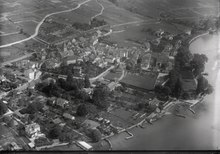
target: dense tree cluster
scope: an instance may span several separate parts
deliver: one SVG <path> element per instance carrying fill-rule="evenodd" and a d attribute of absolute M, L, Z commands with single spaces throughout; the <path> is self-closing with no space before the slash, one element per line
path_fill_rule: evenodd
<path fill-rule="evenodd" d="M 32 114 L 30 115 L 37 113 L 38 111 L 42 111 L 42 110 L 44 106 L 41 102 L 35 101 L 36 102 L 29 103 L 29 105 L 25 108 L 24 108 L 21 110 L 20 111 L 21 114 Z M 30 118 L 34 118 L 32 115 Z"/>
<path fill-rule="evenodd" d="M 171 90 L 168 86 L 164 86 L 158 85 L 156 86 L 155 87 L 155 92 L 157 96 L 157 98 L 161 100 L 165 100 L 165 101 L 169 99 L 169 95 L 171 95 L 172 91 Z"/>
<path fill-rule="evenodd" d="M 202 76 L 205 69 L 205 65 L 208 61 L 208 59 L 206 55 L 202 54 L 194 54 L 192 55 L 188 49 L 188 48 L 183 47 L 179 49 L 177 54 L 175 57 L 174 69 L 169 72 L 169 80 L 166 85 L 167 86 L 168 86 L 171 92 L 171 95 L 174 97 L 179 97 L 181 92 L 181 82 L 180 84 L 181 71 L 186 69 L 192 72 L 194 77 L 200 77 L 197 79 L 198 83 L 196 93 L 198 94 L 202 93 L 204 94 L 208 94 L 212 93 L 213 89 L 211 85 L 208 83 L 207 79 L 206 79 Z M 187 94 L 184 94 L 183 98 L 188 98 Z M 154 90 L 158 92 L 158 87 L 157 86 Z"/>
<path fill-rule="evenodd" d="M 99 142 L 100 141 L 102 136 L 101 133 L 98 129 L 91 129 L 90 131 L 89 129 L 89 134 L 88 135 L 92 140 L 94 142 Z"/>
<path fill-rule="evenodd" d="M 61 130 L 62 130 L 59 126 L 55 126 L 51 128 L 48 133 L 48 137 L 52 139 L 58 139 L 61 134 Z"/>
<path fill-rule="evenodd" d="M 15 123 L 15 121 L 11 118 L 13 117 L 8 116 L 4 116 L 3 119 L 4 124 L 5 123 L 10 127 L 14 127 Z"/>
<path fill-rule="evenodd" d="M 77 22 L 73 23 L 72 26 L 73 27 L 78 30 L 86 31 L 92 29 L 92 28 L 102 26 L 107 24 L 105 20 L 104 19 L 100 20 L 96 18 L 94 18 L 91 22 L 90 24 L 85 23 L 81 23 Z"/>
<path fill-rule="evenodd" d="M 192 61 L 190 62 L 193 72 L 195 76 L 200 75 L 203 71 L 204 73 L 205 67 L 205 65 L 208 61 L 208 59 L 206 55 L 202 54 L 194 54 L 193 57 Z"/>
<path fill-rule="evenodd" d="M 192 60 L 193 56 L 189 50 L 188 51 L 188 47 L 183 47 L 179 49 L 177 55 L 175 57 L 175 64 L 174 66 L 176 71 L 178 71 L 178 72 L 183 68 L 189 65 L 191 60 Z"/>
<path fill-rule="evenodd" d="M 92 99 L 94 103 L 94 104 L 103 109 L 107 109 L 109 106 L 110 105 L 108 101 L 106 100 L 107 98 L 110 93 L 110 92 L 109 88 L 105 85 L 98 85 L 94 90 L 93 94 Z"/>
<path fill-rule="evenodd" d="M 78 106 L 76 114 L 79 116 L 86 116 L 88 114 L 88 110 L 85 104 L 82 104 Z"/>
<path fill-rule="evenodd" d="M 89 61 L 85 62 L 84 61 L 80 63 L 72 64 L 66 65 L 68 64 L 62 63 L 59 67 L 55 67 L 54 69 L 54 63 L 52 61 L 48 61 L 41 65 L 42 72 L 43 71 L 44 71 L 57 74 L 68 75 L 70 72 L 73 76 L 78 77 L 80 77 L 80 69 L 78 68 L 81 68 L 83 74 L 84 73 L 86 72 L 88 77 L 92 77 L 96 76 L 101 73 L 103 72 L 104 68 L 101 68 Z"/>
<path fill-rule="evenodd" d="M 198 81 L 197 79 L 198 83 L 197 90 L 196 89 L 197 94 L 206 94 L 204 93 L 211 94 L 213 91 L 213 87 L 209 84 L 207 79 L 201 75 L 198 79 Z"/>
<path fill-rule="evenodd" d="M 179 92 L 178 92 L 180 87 L 179 78 L 179 74 L 177 70 L 174 69 L 170 71 L 169 74 L 169 80 L 167 84 L 167 85 L 170 89 L 171 91 L 173 96 L 176 97 L 177 97 Z"/>
<path fill-rule="evenodd" d="M 129 59 L 128 59 L 125 61 L 126 65 L 126 70 L 132 71 L 130 70 L 134 69 L 135 63 L 133 60 Z"/>
<path fill-rule="evenodd" d="M 39 146 L 51 145 L 52 144 L 47 138 L 43 137 L 40 137 L 34 140 L 36 146 L 39 147 L 37 146 L 41 147 Z"/>

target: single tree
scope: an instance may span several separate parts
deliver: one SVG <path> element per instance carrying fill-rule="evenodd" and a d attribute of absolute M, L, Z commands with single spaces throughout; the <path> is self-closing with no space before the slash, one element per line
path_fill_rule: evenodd
<path fill-rule="evenodd" d="M 82 104 L 78 106 L 76 114 L 79 116 L 86 116 L 88 114 L 88 110 L 85 104 Z"/>
<path fill-rule="evenodd" d="M 39 102 L 32 102 L 34 103 L 30 103 L 26 109 L 26 113 L 31 114 L 35 114 L 37 112 L 42 110 L 43 108 L 43 104 Z"/>
<path fill-rule="evenodd" d="M 84 81 L 85 88 L 89 88 L 91 85 L 90 86 L 90 81 L 88 75 L 86 75 Z"/>
<path fill-rule="evenodd" d="M 82 100 L 83 102 L 90 101 L 90 95 L 83 90 L 82 90 L 75 92 L 75 97 Z"/>
<path fill-rule="evenodd" d="M 6 104 L 2 102 L 4 101 L 0 100 L 0 116 L 1 116 L 7 112 L 8 110 L 8 108 Z"/>
<path fill-rule="evenodd" d="M 48 137 L 52 139 L 58 139 L 61 133 L 61 128 L 58 126 L 54 126 L 56 127 L 51 128 L 48 134 Z"/>
<path fill-rule="evenodd" d="M 205 63 L 209 62 L 208 61 L 208 59 L 206 55 L 202 54 L 194 54 L 193 57 L 192 61 L 190 63 L 193 70 L 194 75 L 197 76 L 201 74 L 203 71 L 204 73 L 205 67 Z"/>
<path fill-rule="evenodd" d="M 190 64 L 191 59 L 192 61 L 193 56 L 190 51 L 189 51 L 187 47 L 181 47 L 178 51 L 177 55 L 175 57 L 175 61 L 174 65 L 175 64 L 174 66 L 175 70 L 179 72 L 182 68 Z"/>
<path fill-rule="evenodd" d="M 204 77 L 202 75 L 198 77 L 200 78 L 197 79 L 198 82 L 196 92 L 197 94 L 204 93 L 204 92 L 208 85 L 208 80 Z"/>
<path fill-rule="evenodd" d="M 6 124 L 10 127 L 14 127 L 15 125 L 15 121 L 12 119 Z"/>
<path fill-rule="evenodd" d="M 3 118 L 3 122 L 7 123 L 13 119 L 9 116 L 4 116 Z"/>
<path fill-rule="evenodd" d="M 206 91 L 205 89 L 206 94 L 208 94 L 209 96 L 209 94 L 213 93 L 214 89 L 212 85 L 208 84 Z"/>
<path fill-rule="evenodd" d="M 134 67 L 134 62 L 131 60 L 126 60 L 126 70 L 132 70 Z"/>
<path fill-rule="evenodd" d="M 179 73 L 174 69 L 169 72 L 169 77 L 168 75 L 169 79 L 166 85 L 170 88 L 172 92 L 174 91 L 175 87 L 176 84 L 179 78 Z"/>
<path fill-rule="evenodd" d="M 90 135 L 89 135 L 93 141 L 94 142 L 99 142 L 100 141 L 102 136 L 100 131 L 97 129 L 93 129 L 92 131 L 91 129 Z"/>

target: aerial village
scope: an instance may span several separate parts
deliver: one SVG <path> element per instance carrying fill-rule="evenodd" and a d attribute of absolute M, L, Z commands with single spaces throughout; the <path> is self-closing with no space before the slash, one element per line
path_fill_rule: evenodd
<path fill-rule="evenodd" d="M 145 123 L 153 124 L 155 120 L 165 116 L 168 111 L 178 116 L 175 109 L 175 104 L 183 102 L 188 103 L 190 111 L 194 112 L 190 107 L 193 103 L 201 101 L 203 97 L 213 91 L 212 87 L 205 78 L 204 68 L 208 58 L 204 55 L 192 55 L 187 49 L 187 44 L 195 35 L 208 30 L 201 26 L 190 30 L 185 33 L 174 35 L 160 29 L 156 31 L 147 30 L 153 35 L 155 39 L 143 42 L 141 47 L 122 47 L 108 41 L 108 36 L 111 32 L 111 28 L 107 26 L 101 29 L 95 29 L 87 31 L 75 37 L 58 40 L 35 52 L 31 57 L 8 64 L 1 68 L 0 81 L 0 103 L 1 107 L 0 120 L 3 125 L 0 133 L 6 137 L 0 140 L 1 145 L 1 150 L 44 150 L 60 146 L 68 146 L 75 145 L 72 150 L 93 150 L 99 150 L 105 148 L 101 143 L 105 139 L 108 143 L 108 138 L 126 131 L 128 135 L 127 139 L 132 139 L 133 135 L 128 130 L 137 127 L 145 127 Z"/>

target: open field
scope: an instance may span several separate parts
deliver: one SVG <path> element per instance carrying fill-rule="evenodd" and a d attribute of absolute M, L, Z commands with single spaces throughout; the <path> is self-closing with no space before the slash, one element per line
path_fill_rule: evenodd
<path fill-rule="evenodd" d="M 86 4 L 82 6 L 78 9 L 67 13 L 58 14 L 58 15 L 52 17 L 52 19 L 53 19 L 59 23 L 68 22 L 66 23 L 73 24 L 75 22 L 85 23 L 89 23 L 91 17 L 100 12 L 98 11 L 101 9 L 99 5 L 97 4 L 95 0 L 93 0 L 91 1 Z"/>
<path fill-rule="evenodd" d="M 0 31 L 4 32 L 4 34 L 15 32 L 17 32 L 18 31 L 16 25 L 14 25 L 9 22 L 5 22 L 7 21 L 3 22 L 0 22 Z"/>
<path fill-rule="evenodd" d="M 27 37 L 22 34 L 11 34 L 13 35 L 9 35 L 7 36 L 1 37 L 1 44 L 0 45 L 4 45 L 5 44 L 10 43 L 21 40 L 21 39 L 25 39 Z"/>
<path fill-rule="evenodd" d="M 19 23 L 19 26 L 24 30 L 22 31 L 30 35 L 34 34 L 35 27 L 37 26 L 37 23 L 32 21 L 24 21 L 26 22 Z"/>
<path fill-rule="evenodd" d="M 39 22 L 40 21 L 40 17 L 36 16 L 38 15 L 34 13 L 33 14 L 29 13 L 26 13 L 22 14 L 21 15 L 19 14 L 13 15 L 9 17 L 10 20 L 16 24 L 21 23 L 27 21 L 34 21 Z"/>
<path fill-rule="evenodd" d="M 197 17 L 197 18 L 201 17 L 201 15 L 189 9 L 187 9 L 180 11 L 181 10 L 171 11 L 169 12 L 173 14 L 171 15 L 175 17 L 173 18 L 177 18 L 182 17 L 180 18 L 189 17 Z"/>
<path fill-rule="evenodd" d="M 2 4 L 0 7 L 1 10 L 4 15 L 10 15 L 22 13 L 33 13 L 37 11 L 42 10 L 49 9 L 47 8 L 54 10 L 55 12 L 57 8 L 64 8 L 62 9 L 74 7 L 75 4 L 76 3 L 71 0 L 59 1 L 61 3 L 56 3 L 55 1 L 47 0 L 49 1 L 37 0 L 16 0 L 12 1 L 2 1 L 1 4 Z"/>
<path fill-rule="evenodd" d="M 24 51 L 20 49 L 13 47 L 9 47 L 7 48 L 1 49 L 0 54 L 0 56 L 2 60 L 1 62 L 2 62 L 13 59 L 20 57 L 22 54 L 23 56 Z"/>
<path fill-rule="evenodd" d="M 16 142 L 16 140 L 13 135 L 8 129 L 7 127 L 1 124 L 0 125 L 0 131 L 1 129 L 0 134 L 0 145 L 3 145 L 7 143 Z"/>
<path fill-rule="evenodd" d="M 173 10 L 178 10 L 181 12 L 185 12 L 189 11 L 186 9 L 197 7 L 209 7 L 218 6 L 218 1 L 212 0 L 208 1 L 204 0 L 192 0 L 194 1 L 188 0 L 163 0 L 165 1 L 157 0 L 135 0 L 137 1 L 129 0 L 118 0 L 117 2 L 118 6 L 126 9 L 132 12 L 140 14 L 144 16 L 147 16 L 155 18 L 159 17 L 160 13 L 164 11 L 165 12 Z"/>
<path fill-rule="evenodd" d="M 42 48 L 46 46 L 45 45 L 39 42 L 37 42 L 34 40 L 30 40 L 24 43 L 17 44 L 13 46 L 6 48 L 2 48 L 0 51 L 0 56 L 2 59 L 1 63 L 5 61 L 14 59 L 24 55 L 29 48 L 33 46 L 33 45 L 39 47 L 37 48 L 31 48 L 34 50 L 39 50 L 37 49 L 41 50 L 38 48 Z"/>
<path fill-rule="evenodd" d="M 172 25 L 164 22 L 160 22 L 150 21 L 149 22 L 145 22 L 136 24 L 132 24 L 118 27 L 113 28 L 114 32 L 115 30 L 116 32 L 110 35 L 110 41 L 116 42 L 121 46 L 135 46 L 139 45 L 134 42 L 137 41 L 141 41 L 152 40 L 153 38 L 153 36 L 146 33 L 141 30 L 145 29 L 150 28 L 156 31 L 156 30 L 161 29 L 167 32 L 174 34 L 178 34 L 184 31 L 184 29 L 186 29 L 187 28 L 182 26 L 176 25 Z M 133 41 L 133 42 L 131 41 L 132 39 Z"/>
<path fill-rule="evenodd" d="M 195 9 L 191 9 L 194 11 L 204 15 L 209 15 L 207 16 L 212 15 L 218 15 L 219 13 L 219 11 L 215 8 L 193 8 Z"/>
<path fill-rule="evenodd" d="M 140 15 L 134 14 L 128 11 L 117 7 L 110 2 L 108 1 L 100 1 L 100 2 L 104 7 L 105 9 L 102 15 L 97 18 L 99 18 L 103 19 L 108 23 L 111 25 L 123 23 L 127 22 L 136 21 L 145 20 L 149 18 L 145 17 L 144 17 Z"/>

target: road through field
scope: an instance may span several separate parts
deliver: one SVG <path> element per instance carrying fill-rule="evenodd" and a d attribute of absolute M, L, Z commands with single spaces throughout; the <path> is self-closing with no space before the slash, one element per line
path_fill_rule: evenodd
<path fill-rule="evenodd" d="M 18 32 L 7 33 L 5 34 L 1 34 L 0 37 L 5 36 L 16 34 L 19 34 L 19 30 Z"/>
<path fill-rule="evenodd" d="M 38 24 L 35 30 L 35 33 L 29 37 L 25 39 L 22 39 L 22 40 L 7 44 L 3 45 L 0 46 L 0 48 L 10 47 L 10 46 L 20 43 L 25 42 L 37 36 L 40 28 L 43 23 L 44 23 L 45 19 L 53 15 L 59 14 L 61 13 L 70 12 L 75 10 L 81 7 L 81 5 L 82 5 L 92 0 L 87 0 L 83 2 L 78 4 L 78 6 L 74 8 L 62 11 L 51 13 L 45 16 Z"/>
<path fill-rule="evenodd" d="M 91 17 L 91 21 L 95 18 L 103 14 L 104 9 L 105 9 L 103 5 L 97 0 L 96 0 L 97 4 L 99 4 L 101 7 L 101 9 L 100 13 L 97 14 Z"/>

